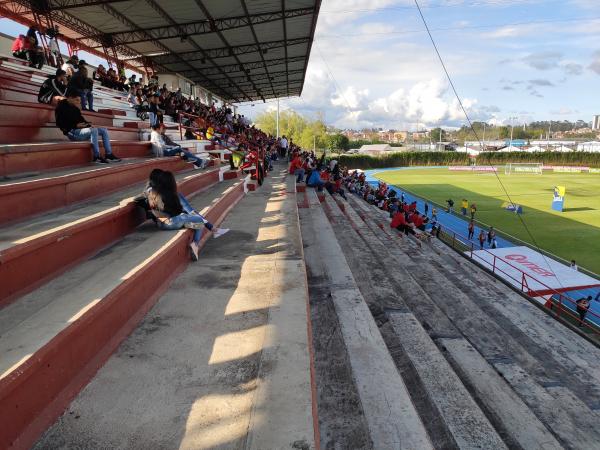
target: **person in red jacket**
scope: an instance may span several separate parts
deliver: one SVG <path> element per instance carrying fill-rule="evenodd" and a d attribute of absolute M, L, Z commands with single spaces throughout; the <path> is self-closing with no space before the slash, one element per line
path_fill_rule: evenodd
<path fill-rule="evenodd" d="M 11 49 L 11 51 L 14 57 L 28 61 L 30 67 L 34 67 L 41 68 L 43 65 L 43 57 L 38 52 L 33 38 L 31 37 L 20 34 L 13 42 Z"/>
<path fill-rule="evenodd" d="M 303 167 L 303 162 L 299 155 L 295 155 L 290 164 L 289 173 L 295 175 L 297 178 L 295 182 L 300 183 L 304 182 L 305 171 Z"/>

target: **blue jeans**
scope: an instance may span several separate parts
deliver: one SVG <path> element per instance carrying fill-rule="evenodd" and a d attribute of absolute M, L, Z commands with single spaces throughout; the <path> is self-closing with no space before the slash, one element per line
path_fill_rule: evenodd
<path fill-rule="evenodd" d="M 186 160 L 193 162 L 197 166 L 202 166 L 203 160 L 199 158 L 190 152 L 181 148 L 180 146 L 170 146 L 163 149 L 163 156 L 174 156 L 182 154 L 188 159 Z"/>
<path fill-rule="evenodd" d="M 295 169 L 294 174 L 295 176 L 296 174 L 297 178 L 296 182 L 302 182 L 304 177 L 305 171 L 303 168 L 297 168 L 299 169 Z"/>
<path fill-rule="evenodd" d="M 87 89 L 83 89 L 85 90 L 78 90 L 81 101 L 82 110 L 86 110 L 87 109 L 92 110 L 93 108 L 93 92 Z"/>
<path fill-rule="evenodd" d="M 158 221 L 158 224 L 161 229 L 168 230 L 175 230 L 188 227 L 191 228 L 190 224 L 203 224 L 208 230 L 212 230 L 213 225 L 209 222 L 197 211 L 190 204 L 183 194 L 179 193 L 180 202 L 184 211 L 183 213 L 170 218 L 166 222 Z M 193 240 L 197 243 L 199 242 L 203 234 L 202 229 L 195 229 Z"/>
<path fill-rule="evenodd" d="M 150 127 L 154 127 L 160 125 L 161 122 L 163 122 L 159 119 L 161 119 L 160 115 L 150 111 L 147 112 L 149 119 Z"/>
<path fill-rule="evenodd" d="M 106 128 L 88 127 L 90 128 L 78 128 L 70 130 L 67 135 L 68 139 L 72 141 L 91 141 L 94 158 L 95 157 L 99 157 L 99 147 L 98 136 L 101 135 L 106 155 L 112 154 L 112 149 L 108 132 Z"/>

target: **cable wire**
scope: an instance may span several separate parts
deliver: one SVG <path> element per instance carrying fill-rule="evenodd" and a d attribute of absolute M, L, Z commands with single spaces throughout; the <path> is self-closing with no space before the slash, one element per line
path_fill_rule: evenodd
<path fill-rule="evenodd" d="M 418 2 L 418 0 L 414 0 L 414 1 L 432 44 L 454 94 L 467 121 L 476 139 L 483 149 L 483 143 L 474 127 L 469 115 L 466 110 L 449 73 L 446 67 L 446 65 L 441 55 Z M 524 220 L 520 214 L 516 214 L 529 237 L 534 247 L 542 257 L 545 263 L 548 267 L 550 271 L 554 276 L 561 288 L 565 288 L 552 269 L 547 259 Z M 501 180 L 496 170 L 491 172 L 496 176 L 497 180 L 510 204 L 515 205 L 507 189 Z M 490 163 L 486 165 L 493 167 Z"/>

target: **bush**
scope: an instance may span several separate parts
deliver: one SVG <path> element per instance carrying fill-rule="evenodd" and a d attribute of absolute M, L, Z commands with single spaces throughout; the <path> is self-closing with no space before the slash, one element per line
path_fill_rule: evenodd
<path fill-rule="evenodd" d="M 448 152 L 393 152 L 380 157 L 365 155 L 340 155 L 338 160 L 341 166 L 346 166 L 351 169 L 368 169 L 397 167 L 414 166 L 427 166 L 464 165 L 469 165 L 469 158 L 466 153 Z"/>
<path fill-rule="evenodd" d="M 471 161 L 467 154 L 462 152 L 393 152 L 380 157 L 365 155 L 341 155 L 338 159 L 341 166 L 346 166 L 350 169 L 370 169 L 415 166 L 437 166 L 460 165 L 469 165 Z M 541 162 L 554 165 L 579 165 L 600 167 L 600 153 L 578 152 L 538 152 L 534 153 L 516 152 L 484 152 L 479 155 L 476 160 L 477 165 L 491 165 L 511 163 L 531 163 Z"/>

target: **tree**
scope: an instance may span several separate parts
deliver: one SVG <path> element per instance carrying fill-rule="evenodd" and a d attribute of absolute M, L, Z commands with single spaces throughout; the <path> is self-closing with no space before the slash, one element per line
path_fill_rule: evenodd
<path fill-rule="evenodd" d="M 437 142 L 441 140 L 442 141 L 446 141 L 448 138 L 448 133 L 444 130 L 438 127 L 439 128 L 435 128 L 430 131 L 430 136 L 432 140 L 433 141 Z M 440 132 L 441 134 L 441 139 L 440 136 Z"/>
<path fill-rule="evenodd" d="M 304 149 L 312 149 L 314 144 L 318 148 L 324 148 L 327 144 L 327 130 L 322 118 L 310 119 L 292 110 L 285 110 L 280 112 L 280 118 L 279 122 L 280 134 L 285 136 Z M 267 111 L 258 115 L 254 121 L 261 130 L 272 135 L 276 135 L 276 111 Z"/>
<path fill-rule="evenodd" d="M 341 151 L 339 150 L 347 151 L 350 147 L 350 143 L 348 137 L 340 133 L 335 133 L 337 134 L 332 134 L 327 136 L 326 143 L 327 148 L 332 151 L 336 150 Z"/>

